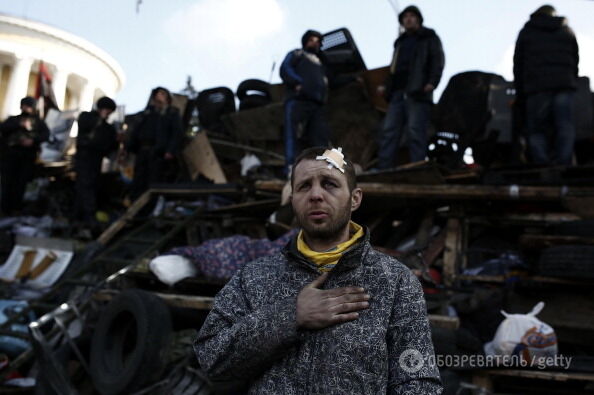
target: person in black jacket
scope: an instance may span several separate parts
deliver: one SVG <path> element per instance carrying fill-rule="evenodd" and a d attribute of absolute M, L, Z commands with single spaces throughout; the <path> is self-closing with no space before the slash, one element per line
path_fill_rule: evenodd
<path fill-rule="evenodd" d="M 178 151 L 182 136 L 182 123 L 180 113 L 176 108 L 171 106 L 172 97 L 169 91 L 162 87 L 156 87 L 151 93 L 149 103 L 138 124 L 131 132 L 127 147 L 127 151 L 135 153 L 134 176 L 131 188 L 131 199 L 136 199 L 149 188 L 150 184 L 165 181 L 164 171 L 172 164 Z"/>
<path fill-rule="evenodd" d="M 22 114 L 10 117 L 0 125 L 0 142 L 1 194 L 1 204 L 2 212 L 6 215 L 16 215 L 22 208 L 22 203 L 27 183 L 33 178 L 37 156 L 41 143 L 49 139 L 49 130 L 44 121 L 40 119 L 35 110 L 36 100 L 32 97 L 25 97 L 20 101 Z"/>
<path fill-rule="evenodd" d="M 323 115 L 323 107 L 328 95 L 328 79 L 323 55 L 320 50 L 322 37 L 321 33 L 313 30 L 307 30 L 302 37 L 302 48 L 293 50 L 287 54 L 280 68 L 280 75 L 286 87 L 286 98 L 284 108 L 285 112 L 284 127 L 285 156 L 287 168 L 292 165 L 296 155 L 304 148 L 315 146 L 327 146 L 329 142 L 329 129 Z"/>
<path fill-rule="evenodd" d="M 82 222 L 83 226 L 93 225 L 96 208 L 96 198 L 98 181 L 101 171 L 102 159 L 118 148 L 117 133 L 115 127 L 107 122 L 108 117 L 116 108 L 116 104 L 110 97 L 101 97 L 96 104 L 96 110 L 81 113 L 78 118 L 78 134 L 76 142 L 75 167 L 76 173 L 76 180 L 75 189 L 76 193 L 75 210 L 75 217 Z"/>
<path fill-rule="evenodd" d="M 531 161 L 537 164 L 555 164 L 570 165 L 572 161 L 573 149 L 575 137 L 575 126 L 573 116 L 573 103 L 577 85 L 579 54 L 577 41 L 573 32 L 568 26 L 566 18 L 557 16 L 554 8 L 548 4 L 536 10 L 520 32 L 516 44 L 514 56 L 514 74 L 517 100 L 525 101 L 527 137 Z M 551 137 L 548 133 L 549 125 L 553 125 L 554 133 Z"/>
<path fill-rule="evenodd" d="M 379 135 L 378 168 L 383 169 L 390 168 L 397 164 L 397 154 L 404 128 L 408 128 L 408 143 L 411 162 L 424 160 L 427 152 L 427 131 L 433 97 L 433 92 L 439 83 L 443 72 L 445 60 L 441 42 L 434 30 L 424 27 L 422 14 L 416 6 L 408 6 L 399 15 L 399 21 L 405 32 L 397 38 L 394 44 L 394 52 L 390 68 L 390 74 L 386 85 L 379 87 L 379 91 L 384 94 L 389 103 L 386 115 Z"/>

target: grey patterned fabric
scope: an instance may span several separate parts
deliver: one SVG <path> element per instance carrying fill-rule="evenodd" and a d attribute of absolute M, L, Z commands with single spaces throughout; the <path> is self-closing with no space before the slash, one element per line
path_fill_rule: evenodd
<path fill-rule="evenodd" d="M 422 290 L 419 282 L 409 269 L 396 260 L 372 249 L 367 230 L 366 236 L 346 252 L 330 274 L 323 288 L 328 289 L 346 286 L 361 286 L 371 296 L 370 307 L 360 312 L 357 320 L 317 330 L 303 330 L 296 326 L 296 299 L 300 290 L 320 274 L 314 265 L 308 261 L 297 251 L 295 238 L 278 254 L 251 262 L 243 267 L 216 296 L 213 308 L 200 331 L 194 347 L 200 365 L 214 381 L 245 381 L 250 394 L 439 394 L 442 390 L 439 373 L 432 361 L 434 353 Z M 422 356 L 422 361 L 403 357 L 411 354 L 410 350 L 401 358 L 402 353 L 413 348 L 413 356 Z"/>

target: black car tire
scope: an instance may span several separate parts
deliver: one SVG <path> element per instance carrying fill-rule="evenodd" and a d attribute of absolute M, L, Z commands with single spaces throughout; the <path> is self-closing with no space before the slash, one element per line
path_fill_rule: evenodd
<path fill-rule="evenodd" d="M 236 93 L 237 96 L 240 101 L 247 97 L 253 95 L 248 95 L 248 91 L 256 91 L 262 94 L 256 96 L 261 96 L 271 99 L 270 92 L 270 84 L 264 81 L 257 79 L 249 79 L 239 83 Z"/>
<path fill-rule="evenodd" d="M 95 388 L 102 394 L 106 395 L 126 393 L 130 393 L 147 385 L 159 379 L 165 367 L 165 359 L 172 332 L 172 327 L 170 315 L 168 308 L 160 298 L 148 292 L 136 289 L 130 289 L 122 292 L 109 303 L 100 316 L 92 338 L 90 357 L 90 364 L 91 374 Z"/>

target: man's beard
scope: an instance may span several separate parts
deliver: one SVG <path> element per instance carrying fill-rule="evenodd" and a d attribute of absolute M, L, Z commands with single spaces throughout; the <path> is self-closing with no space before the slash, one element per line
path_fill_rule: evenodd
<path fill-rule="evenodd" d="M 349 199 L 344 207 L 340 208 L 336 211 L 339 215 L 331 222 L 326 222 L 319 225 L 307 220 L 307 213 L 303 216 L 297 214 L 296 219 L 298 224 L 303 230 L 307 237 L 320 240 L 331 240 L 337 238 L 348 224 L 351 216 L 350 205 L 351 203 Z"/>

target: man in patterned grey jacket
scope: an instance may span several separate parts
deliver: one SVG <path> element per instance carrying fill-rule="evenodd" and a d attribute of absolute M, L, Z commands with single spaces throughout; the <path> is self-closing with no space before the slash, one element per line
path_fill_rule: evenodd
<path fill-rule="evenodd" d="M 287 245 L 282 253 L 254 261 L 244 266 L 217 295 L 213 308 L 201 329 L 194 347 L 200 365 L 213 381 L 242 381 L 251 394 L 441 394 L 440 375 L 434 362 L 434 353 L 422 290 L 416 277 L 400 262 L 371 248 L 368 231 L 351 221 L 351 213 L 359 207 L 362 197 L 361 189 L 356 187 L 354 170 L 351 163 L 346 163 L 339 151 L 315 148 L 304 151 L 296 160 L 292 178 L 292 204 L 302 232 Z"/>

